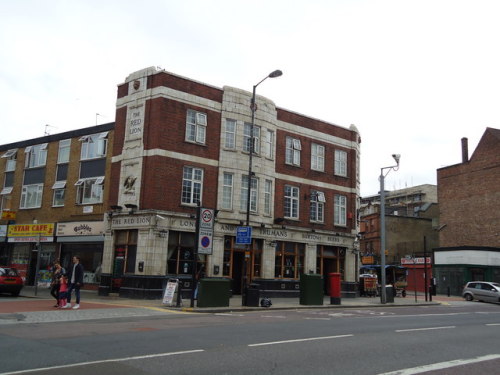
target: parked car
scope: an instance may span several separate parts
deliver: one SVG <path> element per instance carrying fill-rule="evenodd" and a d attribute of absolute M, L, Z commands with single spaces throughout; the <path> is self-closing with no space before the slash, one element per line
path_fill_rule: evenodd
<path fill-rule="evenodd" d="M 466 284 L 463 290 L 463 296 L 467 301 L 471 301 L 475 300 L 487 302 L 500 302 L 500 284 L 495 282 L 473 281 Z"/>
<path fill-rule="evenodd" d="M 18 296 L 24 284 L 22 277 L 19 276 L 16 269 L 11 267 L 6 267 L 0 266 L 0 293 L 9 293 L 14 296 Z"/>

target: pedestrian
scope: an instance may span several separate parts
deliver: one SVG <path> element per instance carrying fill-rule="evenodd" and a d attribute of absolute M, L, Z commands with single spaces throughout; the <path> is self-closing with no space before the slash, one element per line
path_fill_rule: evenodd
<path fill-rule="evenodd" d="M 61 308 L 65 308 L 67 301 L 68 281 L 67 276 L 63 274 L 59 279 L 59 291 L 58 296 L 59 298 L 58 303 L 58 307 Z"/>
<path fill-rule="evenodd" d="M 55 303 L 54 307 L 59 307 L 59 295 L 58 297 L 60 284 L 59 282 L 60 278 L 64 273 L 65 275 L 65 270 L 61 265 L 59 261 L 55 261 L 52 270 L 51 288 L 50 293 L 56 300 L 56 305 Z"/>
<path fill-rule="evenodd" d="M 80 256 L 73 256 L 72 260 L 74 264 L 69 268 L 67 276 L 69 281 L 69 285 L 67 293 L 67 304 L 62 308 L 71 308 L 71 296 L 73 289 L 75 292 L 76 303 L 73 307 L 73 309 L 80 309 L 80 289 L 83 285 L 84 269 L 80 261 Z"/>

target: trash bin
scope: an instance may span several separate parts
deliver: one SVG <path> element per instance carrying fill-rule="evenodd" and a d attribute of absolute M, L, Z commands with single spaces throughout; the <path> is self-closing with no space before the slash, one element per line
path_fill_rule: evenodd
<path fill-rule="evenodd" d="M 230 280 L 223 278 L 206 278 L 200 280 L 197 302 L 197 307 L 224 307 L 229 306 L 230 292 Z"/>
<path fill-rule="evenodd" d="M 386 302 L 388 303 L 392 303 L 394 302 L 395 288 L 391 285 L 386 285 Z"/>
<path fill-rule="evenodd" d="M 259 288 L 259 284 L 254 283 L 249 285 L 246 291 L 246 299 L 245 306 L 257 307 L 259 306 L 260 292 Z"/>
<path fill-rule="evenodd" d="M 323 280 L 322 275 L 316 274 L 300 274 L 300 305 L 323 305 L 324 293 L 323 284 Z"/>

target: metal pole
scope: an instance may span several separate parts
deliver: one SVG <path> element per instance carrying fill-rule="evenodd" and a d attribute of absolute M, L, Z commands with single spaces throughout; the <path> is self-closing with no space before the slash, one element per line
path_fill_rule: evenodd
<path fill-rule="evenodd" d="M 385 197 L 384 174 L 383 172 L 384 168 L 381 168 L 380 183 L 380 198 L 381 202 L 380 205 L 380 222 L 381 242 L 381 246 L 380 250 L 381 256 L 381 303 L 385 304 L 387 300 L 386 297 L 386 277 L 385 266 L 386 262 L 385 253 L 386 242 L 385 223 Z"/>
<path fill-rule="evenodd" d="M 425 300 L 427 303 L 428 299 L 428 285 L 427 266 L 427 259 L 426 242 L 426 238 L 424 235 L 423 239 L 424 255 L 424 286 Z"/>
<path fill-rule="evenodd" d="M 41 246 L 40 234 L 38 234 L 37 249 L 37 257 L 35 274 L 35 278 L 34 283 L 35 283 L 34 292 L 35 296 L 37 296 L 38 282 L 40 266 L 40 260 Z"/>
<path fill-rule="evenodd" d="M 416 261 L 415 254 L 413 254 L 413 262 L 414 268 L 413 266 L 414 280 L 414 288 L 415 302 L 417 302 L 417 280 L 416 273 L 417 275 Z"/>
<path fill-rule="evenodd" d="M 197 279 L 196 281 L 197 271 L 197 259 L 198 251 L 199 237 L 199 233 L 201 210 L 201 206 L 199 200 L 197 203 L 196 215 L 195 230 L 195 242 L 193 250 L 193 254 L 192 277 L 192 287 L 190 303 L 190 307 L 192 308 L 194 307 L 195 293 L 197 285 Z"/>

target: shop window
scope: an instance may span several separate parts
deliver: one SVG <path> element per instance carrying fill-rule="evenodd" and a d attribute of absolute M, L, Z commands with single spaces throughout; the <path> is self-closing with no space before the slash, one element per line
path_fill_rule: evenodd
<path fill-rule="evenodd" d="M 185 275 L 192 275 L 194 263 L 193 262 L 194 255 L 195 237 L 194 233 L 181 232 L 171 231 L 169 235 L 167 271 L 168 274 Z M 199 270 L 206 267 L 206 255 L 202 254 L 197 254 L 197 270 Z"/>
<path fill-rule="evenodd" d="M 344 280 L 344 266 L 343 266 L 345 258 L 345 249 L 331 246 L 317 245 L 317 251 L 316 274 L 326 275 L 325 276 L 332 272 L 341 273 L 341 279 Z"/>
<path fill-rule="evenodd" d="M 138 231 L 136 230 L 125 231 L 115 231 L 115 248 L 113 272 L 113 278 L 120 278 L 125 273 L 135 273 L 137 249 Z"/>
<path fill-rule="evenodd" d="M 276 247 L 275 260 L 275 278 L 283 278 L 298 279 L 304 271 L 305 245 L 300 243 L 286 242 L 278 242 Z"/>

